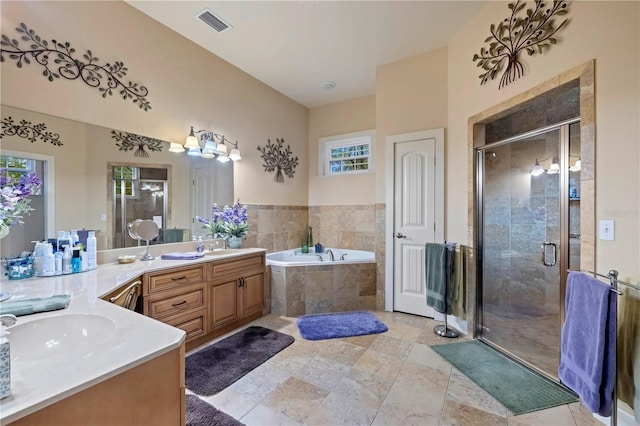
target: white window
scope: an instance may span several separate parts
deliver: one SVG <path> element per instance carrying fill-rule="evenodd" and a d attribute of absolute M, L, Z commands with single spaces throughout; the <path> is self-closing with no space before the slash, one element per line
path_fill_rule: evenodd
<path fill-rule="evenodd" d="M 373 151 L 375 143 L 375 130 L 365 131 L 328 137 L 320 138 L 319 142 L 318 169 L 318 175 L 323 176 L 343 175 L 357 173 L 368 173 L 373 171 L 374 167 Z"/>

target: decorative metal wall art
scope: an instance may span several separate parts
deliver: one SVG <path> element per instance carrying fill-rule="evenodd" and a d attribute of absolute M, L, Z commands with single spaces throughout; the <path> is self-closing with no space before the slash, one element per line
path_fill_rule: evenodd
<path fill-rule="evenodd" d="M 12 117 L 10 116 L 2 118 L 1 124 L 2 130 L 0 134 L 0 140 L 5 136 L 18 136 L 22 138 L 27 139 L 33 143 L 38 139 L 44 142 L 49 142 L 55 146 L 61 146 L 64 144 L 59 140 L 60 135 L 52 132 L 46 131 L 47 127 L 45 123 L 33 124 L 29 121 L 23 119 L 18 123 L 14 122 Z"/>
<path fill-rule="evenodd" d="M 162 152 L 162 146 L 165 142 L 157 139 L 130 133 L 111 130 L 112 138 L 121 143 L 116 143 L 120 151 L 128 151 L 136 149 L 134 155 L 136 157 L 148 158 L 149 156 L 145 149 L 146 147 L 151 151 L 158 152 Z"/>
<path fill-rule="evenodd" d="M 89 50 L 80 58 L 74 57 L 76 50 L 72 48 L 69 42 L 61 43 L 53 39 L 49 42 L 43 39 L 22 22 L 16 31 L 21 34 L 21 40 L 29 44 L 29 49 L 20 48 L 18 40 L 10 38 L 3 34 L 0 41 L 0 61 L 5 62 L 5 55 L 16 62 L 17 68 L 22 68 L 23 63 L 29 65 L 32 59 L 44 67 L 43 75 L 50 81 L 62 77 L 69 80 L 79 79 L 93 88 L 98 88 L 104 99 L 108 95 L 112 95 L 114 90 L 119 90 L 119 94 L 124 100 L 131 99 L 142 109 L 147 111 L 151 108 L 150 103 L 146 98 L 149 90 L 144 86 L 130 81 L 126 82 L 120 79 L 126 76 L 128 70 L 121 61 L 116 61 L 112 64 L 98 65 L 99 59 Z"/>
<path fill-rule="evenodd" d="M 263 165 L 265 172 L 269 173 L 275 170 L 276 174 L 274 178 L 274 182 L 283 183 L 284 181 L 283 171 L 288 178 L 294 179 L 295 169 L 298 164 L 298 157 L 293 157 L 289 144 L 285 149 L 283 149 L 284 139 L 280 139 L 276 138 L 277 144 L 272 144 L 268 138 L 268 143 L 264 147 L 258 146 L 257 150 L 262 154 L 261 157 L 264 161 Z"/>
<path fill-rule="evenodd" d="M 535 8 L 526 10 L 525 16 L 518 16 L 527 4 L 518 0 L 514 3 L 509 3 L 508 7 L 512 11 L 510 17 L 506 18 L 497 25 L 491 24 L 490 28 L 491 36 L 485 39 L 485 43 L 489 42 L 489 49 L 482 47 L 479 54 L 474 54 L 473 61 L 478 61 L 477 66 L 485 70 L 479 77 L 483 86 L 487 81 L 494 79 L 502 68 L 505 61 L 507 61 L 507 66 L 500 80 L 499 89 L 514 81 L 524 75 L 524 67 L 518 55 L 525 49 L 530 57 L 536 53 L 542 54 L 544 48 L 548 49 L 558 42 L 554 35 L 568 23 L 567 18 L 556 27 L 554 17 L 568 14 L 568 6 L 566 0 L 553 0 L 553 5 L 550 1 L 535 0 Z"/>

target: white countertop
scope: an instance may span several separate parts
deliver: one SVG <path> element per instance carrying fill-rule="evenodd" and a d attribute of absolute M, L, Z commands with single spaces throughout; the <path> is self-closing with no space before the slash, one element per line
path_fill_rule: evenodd
<path fill-rule="evenodd" d="M 103 316 L 113 321 L 116 327 L 115 337 L 98 344 L 90 354 L 82 358 L 74 357 L 73 363 L 61 356 L 51 359 L 12 361 L 11 370 L 12 387 L 10 396 L 0 401 L 0 424 L 7 424 L 154 358 L 179 347 L 185 337 L 184 331 L 99 299 L 118 287 L 147 272 L 189 265 L 264 251 L 264 249 L 238 249 L 215 252 L 196 260 L 161 260 L 159 256 L 153 261 L 139 261 L 129 264 L 101 264 L 97 269 L 82 273 L 50 277 L 37 277 L 21 280 L 8 280 L 4 275 L 0 281 L 0 292 L 12 294 L 11 301 L 62 294 L 71 294 L 71 303 L 67 309 L 18 317 L 18 325 L 41 318 L 73 314 L 90 314 Z"/>

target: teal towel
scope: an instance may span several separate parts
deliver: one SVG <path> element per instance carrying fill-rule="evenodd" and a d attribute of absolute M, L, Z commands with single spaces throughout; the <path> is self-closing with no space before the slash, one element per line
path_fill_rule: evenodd
<path fill-rule="evenodd" d="M 438 312 L 445 314 L 450 314 L 451 305 L 447 303 L 447 255 L 447 248 L 445 244 L 437 243 L 426 243 L 425 250 L 425 275 L 426 285 L 427 305 L 433 308 Z"/>
<path fill-rule="evenodd" d="M 54 296 L 42 298 L 36 298 L 12 301 L 11 300 L 0 303 L 0 314 L 12 314 L 16 316 L 20 316 L 63 309 L 67 308 L 69 305 L 71 297 L 68 295 L 54 295 Z"/>

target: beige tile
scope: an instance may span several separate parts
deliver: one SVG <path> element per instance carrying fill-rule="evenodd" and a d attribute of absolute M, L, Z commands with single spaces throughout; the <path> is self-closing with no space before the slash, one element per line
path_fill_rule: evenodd
<path fill-rule="evenodd" d="M 297 421 L 302 422 L 319 406 L 330 392 L 294 377 L 291 377 L 281 385 L 263 401 L 263 405 L 272 409 L 276 410 Z"/>
<path fill-rule="evenodd" d="M 370 425 L 374 419 L 378 410 L 377 404 L 373 405 L 364 403 L 359 399 L 357 394 L 353 393 L 345 393 L 341 394 L 335 393 L 331 393 L 323 402 L 306 420 L 304 424 L 321 426 L 330 425 Z"/>
<path fill-rule="evenodd" d="M 442 414 L 442 418 L 440 422 L 440 426 L 483 426 L 488 425 L 495 426 L 502 425 L 507 426 L 507 418 L 505 417 L 483 411 L 476 408 L 453 401 L 447 400 Z"/>
<path fill-rule="evenodd" d="M 418 337 L 421 333 L 421 329 L 405 323 L 397 321 L 391 323 L 384 322 L 386 323 L 389 329 L 386 333 L 387 336 L 394 337 L 411 342 L 415 342 Z"/>
<path fill-rule="evenodd" d="M 294 426 L 303 425 L 299 422 L 281 412 L 264 406 L 265 405 L 260 404 L 239 420 L 247 426 L 263 426 L 267 425 L 272 426 Z"/>
<path fill-rule="evenodd" d="M 221 411 L 235 418 L 240 418 L 256 407 L 257 402 L 229 388 L 227 388 L 215 395 L 207 397 L 200 397 Z"/>
<path fill-rule="evenodd" d="M 509 426 L 534 426 L 543 425 L 566 426 L 577 426 L 574 420 L 568 405 L 564 405 L 548 409 L 515 416 L 509 412 L 508 421 Z"/>
<path fill-rule="evenodd" d="M 370 348 L 382 353 L 383 353 L 402 359 L 408 358 L 413 346 L 413 343 L 398 338 L 382 335 L 370 346 Z"/>
<path fill-rule="evenodd" d="M 580 401 L 568 405 L 574 420 L 575 424 L 578 426 L 602 426 L 602 423 L 597 420 L 593 415 L 589 409 L 587 409 Z"/>
<path fill-rule="evenodd" d="M 261 234 L 274 232 L 274 210 L 258 210 L 258 227 L 257 232 Z"/>
<path fill-rule="evenodd" d="M 502 417 L 506 417 L 507 413 L 506 408 L 485 391 L 457 370 L 453 368 L 447 392 L 447 400 L 453 402 Z"/>
<path fill-rule="evenodd" d="M 392 381 L 385 381 L 374 372 L 368 372 L 363 370 L 351 369 L 348 378 L 356 382 L 365 388 L 379 399 L 381 400 L 386 397 L 393 383 Z"/>
<path fill-rule="evenodd" d="M 419 364 L 440 370 L 447 374 L 450 374 L 452 367 L 451 365 L 428 346 L 420 343 L 415 343 L 406 361 L 412 363 Z"/>
<path fill-rule="evenodd" d="M 380 335 L 374 335 L 355 336 L 341 339 L 342 341 L 356 345 L 361 347 L 366 348 L 370 347 Z"/>
<path fill-rule="evenodd" d="M 270 394 L 282 383 L 292 376 L 290 373 L 284 370 L 277 368 L 270 364 L 265 363 L 253 370 L 230 386 L 230 388 L 240 394 L 257 402 L 260 402 Z"/>
<path fill-rule="evenodd" d="M 434 385 L 426 387 L 420 384 L 403 382 L 404 383 L 395 382 L 384 401 L 379 411 L 389 414 L 399 419 L 402 425 L 437 425 L 440 418 L 446 391 L 446 387 Z"/>
<path fill-rule="evenodd" d="M 403 425 L 403 421 L 401 419 L 380 411 L 379 410 L 371 426 L 399 426 Z M 423 426 L 431 426 L 425 423 Z M 432 423 L 435 425 L 436 423 Z"/>
<path fill-rule="evenodd" d="M 334 391 L 337 387 L 341 379 L 348 374 L 350 367 L 345 365 L 328 359 L 321 356 L 315 356 L 294 374 L 294 377 L 329 391 Z"/>
<path fill-rule="evenodd" d="M 353 369 L 362 371 L 370 374 L 374 374 L 381 380 L 385 382 L 393 382 L 396 378 L 398 373 L 402 367 L 403 361 L 395 357 L 383 353 L 368 349 L 353 366 Z"/>
<path fill-rule="evenodd" d="M 366 349 L 360 346 L 344 341 L 347 339 L 330 339 L 332 340 L 315 342 L 316 346 L 314 349 L 316 355 L 320 355 L 325 358 L 345 365 L 350 367 L 357 363 L 366 351 Z"/>

